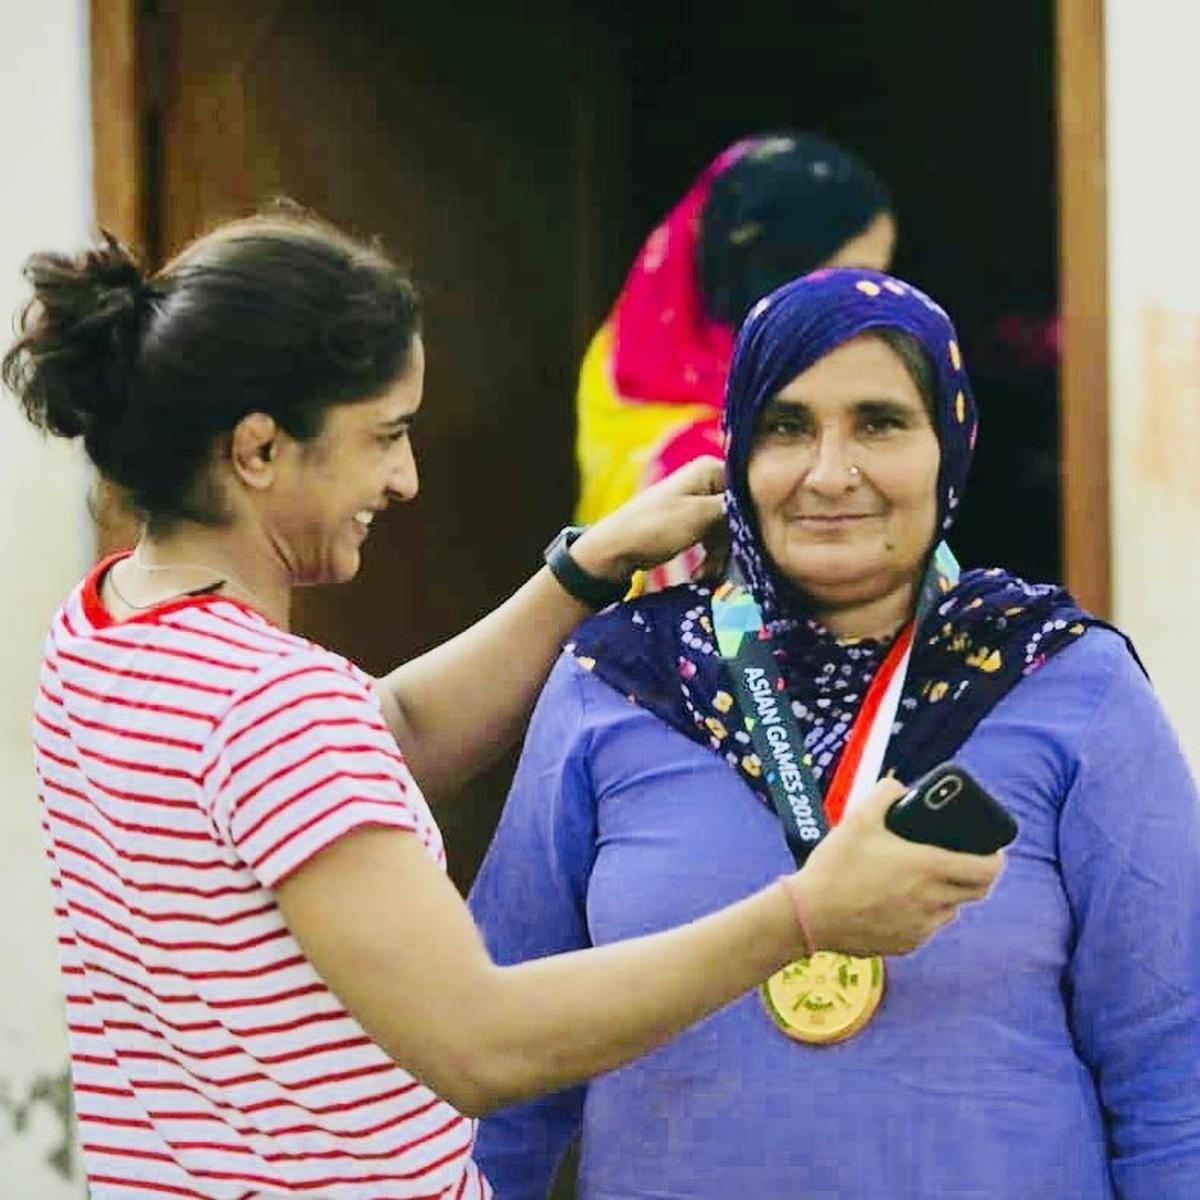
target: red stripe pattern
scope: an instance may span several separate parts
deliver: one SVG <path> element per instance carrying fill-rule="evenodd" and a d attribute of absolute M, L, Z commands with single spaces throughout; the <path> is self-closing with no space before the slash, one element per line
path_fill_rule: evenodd
<path fill-rule="evenodd" d="M 369 678 L 346 660 L 274 627 L 252 610 L 220 596 L 196 597 L 115 624 L 100 602 L 96 584 L 109 563 L 102 563 L 67 600 L 51 627 L 35 709 L 36 758 L 48 858 L 55 894 L 77 1115 L 92 1200 L 186 1197 L 198 1200 L 444 1200 L 486 1200 L 492 1193 L 470 1157 L 475 1125 L 389 1059 L 323 985 L 283 922 L 270 890 L 327 845 L 363 826 L 388 826 L 411 832 L 444 868 L 441 834 L 382 719 Z"/>

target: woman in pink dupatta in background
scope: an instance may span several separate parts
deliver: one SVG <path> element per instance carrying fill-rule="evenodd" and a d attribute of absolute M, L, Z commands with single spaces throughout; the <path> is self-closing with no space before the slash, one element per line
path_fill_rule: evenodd
<path fill-rule="evenodd" d="M 827 264 L 887 269 L 897 237 L 891 198 L 884 182 L 859 157 L 822 137 L 807 133 L 772 133 L 747 138 L 722 151 L 645 242 L 605 323 L 594 337 L 583 360 L 577 396 L 577 453 L 581 490 L 575 518 L 582 524 L 592 523 L 647 486 L 700 455 L 721 454 L 720 413 L 735 331 L 755 301 L 788 279 Z M 703 558 L 696 547 L 650 573 L 645 583 L 653 590 L 687 580 Z"/>

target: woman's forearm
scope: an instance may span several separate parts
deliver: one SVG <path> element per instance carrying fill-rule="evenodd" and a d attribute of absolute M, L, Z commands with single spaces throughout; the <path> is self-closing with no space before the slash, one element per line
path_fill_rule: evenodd
<path fill-rule="evenodd" d="M 378 681 L 386 719 L 423 791 L 434 801 L 459 789 L 504 754 L 518 736 L 565 638 L 590 610 L 567 594 L 547 568 L 543 568 L 506 602 L 456 637 L 399 667 Z"/>
<path fill-rule="evenodd" d="M 776 884 L 716 913 L 670 931 L 506 967 L 492 968 L 488 1001 L 470 1035 L 476 1039 L 467 1106 L 479 1114 L 572 1084 L 615 1068 L 665 1042 L 700 1019 L 731 1002 L 803 952 L 803 941 L 792 907 L 782 887 Z"/>
<path fill-rule="evenodd" d="M 596 949 L 587 949 L 512 966 L 499 966 L 492 960 L 460 895 L 415 837 L 392 829 L 365 828 L 334 842 L 278 886 L 277 897 L 285 920 L 317 971 L 374 1040 L 395 1060 L 461 1111 L 474 1116 L 524 1097 L 547 1092 L 628 1061 L 730 1001 L 802 951 L 803 936 L 784 886 L 774 884 L 745 900 L 682 927 Z M 817 879 L 808 894 L 819 921 L 830 909 Z"/>
<path fill-rule="evenodd" d="M 494 964 L 461 897 L 416 837 L 392 829 L 365 828 L 334 842 L 277 887 L 276 894 L 284 918 L 316 969 L 373 1038 L 396 1060 L 465 1113 L 475 1114 L 606 1071 L 660 1044 L 696 1020 L 722 1007 L 806 949 L 806 936 L 785 886 L 773 884 L 747 899 L 678 928 L 596 949 L 577 951 L 515 966 Z M 791 882 L 812 945 L 858 954 L 906 952 L 951 918 L 959 904 L 984 896 L 1000 869 L 999 855 L 987 859 L 904 842 L 883 827 L 884 811 L 904 788 L 885 780 L 822 842 Z"/>
<path fill-rule="evenodd" d="M 386 719 L 422 788 L 434 798 L 456 790 L 489 765 L 514 742 L 566 635 L 589 613 L 588 607 L 570 596 L 549 571 L 543 568 L 511 598 L 467 631 L 379 679 L 378 688 Z M 635 568 L 660 563 L 724 526 L 724 471 L 716 458 L 698 458 L 589 528 L 571 547 L 571 557 L 589 574 L 615 583 L 627 579 Z"/>
<path fill-rule="evenodd" d="M 591 610 L 568 594 L 549 571 L 543 568 L 504 604 L 457 637 L 391 672 L 377 683 L 385 716 L 421 787 L 434 798 L 456 790 L 489 765 L 516 739 L 564 638 Z M 643 492 L 582 534 L 571 546 L 571 557 L 590 575 L 616 583 L 629 578 L 634 569 L 667 561 L 682 549 L 723 528 L 723 467 L 715 458 L 699 458 Z"/>

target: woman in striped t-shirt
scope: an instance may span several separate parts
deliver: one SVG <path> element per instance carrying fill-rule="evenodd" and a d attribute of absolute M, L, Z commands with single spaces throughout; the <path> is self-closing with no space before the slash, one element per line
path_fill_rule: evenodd
<path fill-rule="evenodd" d="M 886 783 L 821 845 L 803 869 L 688 927 L 512 967 L 493 963 L 445 872 L 441 837 L 416 781 L 437 792 L 460 785 L 513 739 L 565 635 L 589 610 L 619 593 L 632 568 L 666 560 L 721 519 L 718 465 L 700 460 L 580 535 L 560 538 L 543 569 L 498 610 L 457 638 L 374 682 L 346 660 L 288 631 L 291 587 L 352 579 L 374 514 L 418 490 L 409 429 L 421 400 L 424 354 L 411 282 L 378 251 L 294 213 L 234 223 L 202 238 L 149 279 L 111 238 L 79 257 L 36 254 L 25 267 L 34 292 L 2 372 L 32 421 L 59 436 L 80 437 L 97 468 L 124 491 L 144 525 L 136 550 L 99 563 L 61 606 L 48 636 L 35 713 L 37 766 L 58 922 L 77 1114 L 93 1198 L 140 1197 L 485 1197 L 491 1192 L 470 1158 L 475 1115 L 619 1066 L 731 1000 L 807 949 L 903 953 L 991 886 L 1000 863 L 901 842 L 883 828 L 882 811 L 900 789 Z"/>

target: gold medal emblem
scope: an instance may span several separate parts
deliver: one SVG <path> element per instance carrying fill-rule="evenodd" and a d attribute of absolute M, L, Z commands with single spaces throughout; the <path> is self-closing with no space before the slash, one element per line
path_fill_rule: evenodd
<path fill-rule="evenodd" d="M 810 957 L 790 963 L 770 977 L 761 987 L 764 1003 L 772 1019 L 790 1037 L 810 1044 L 831 1044 L 851 1038 L 870 1021 L 878 1007 L 884 991 L 884 964 L 880 957 L 863 958 L 827 951 L 819 951 Z"/>

